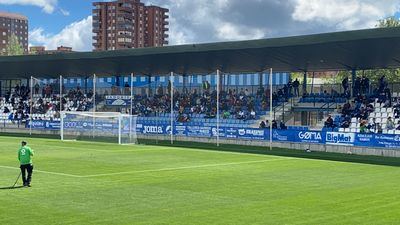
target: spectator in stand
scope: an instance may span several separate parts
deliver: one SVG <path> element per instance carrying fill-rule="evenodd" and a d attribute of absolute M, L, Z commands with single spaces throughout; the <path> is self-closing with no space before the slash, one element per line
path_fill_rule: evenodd
<path fill-rule="evenodd" d="M 385 75 L 382 75 L 380 79 L 379 80 L 379 90 L 378 88 L 379 93 L 385 92 L 383 91 L 386 89 L 387 85 L 387 83 Z"/>
<path fill-rule="evenodd" d="M 266 128 L 266 125 L 264 121 L 261 121 L 260 126 L 259 124 L 259 128 L 264 129 Z"/>
<path fill-rule="evenodd" d="M 376 118 L 373 118 L 372 123 L 369 123 L 367 127 L 367 129 L 368 129 L 373 132 L 375 133 L 377 131 L 377 127 Z"/>
<path fill-rule="evenodd" d="M 256 112 L 253 110 L 251 110 L 250 115 L 250 120 L 255 120 L 256 118 Z"/>
<path fill-rule="evenodd" d="M 128 82 L 125 82 L 124 89 L 124 94 L 126 95 L 130 95 L 130 86 Z"/>
<path fill-rule="evenodd" d="M 265 91 L 264 87 L 262 86 L 260 86 L 257 91 L 257 97 L 262 97 Z"/>
<path fill-rule="evenodd" d="M 389 117 L 387 121 L 387 123 L 386 127 L 388 130 L 392 130 L 395 129 L 395 124 L 393 120 L 392 121 L 392 117 Z"/>
<path fill-rule="evenodd" d="M 352 109 L 351 111 L 351 106 L 350 102 L 346 102 L 343 106 L 342 110 L 342 114 L 345 115 L 349 115 L 347 114 L 351 113 Z"/>
<path fill-rule="evenodd" d="M 294 94 L 297 98 L 298 97 L 300 96 L 299 89 L 300 83 L 297 78 L 296 79 L 293 83 Z"/>
<path fill-rule="evenodd" d="M 353 91 L 353 95 L 356 95 L 361 94 L 361 78 L 359 77 L 358 76 L 354 82 L 354 86 L 353 89 L 354 87 Z"/>
<path fill-rule="evenodd" d="M 274 121 L 273 119 L 272 124 L 272 129 L 278 129 L 278 125 L 275 119 Z"/>
<path fill-rule="evenodd" d="M 351 119 L 350 117 L 345 117 L 340 126 L 343 128 L 349 128 L 350 127 L 350 123 Z"/>
<path fill-rule="evenodd" d="M 280 129 L 283 130 L 287 130 L 287 126 L 285 124 L 283 120 L 281 120 L 280 123 Z"/>
<path fill-rule="evenodd" d="M 326 128 L 330 128 L 334 129 L 335 128 L 334 121 L 331 116 L 330 114 L 325 122 L 325 126 Z"/>
<path fill-rule="evenodd" d="M 269 120 L 266 120 L 265 124 L 266 128 L 270 128 L 270 125 Z"/>
<path fill-rule="evenodd" d="M 376 133 L 381 134 L 383 132 L 382 125 L 379 123 L 377 123 L 376 128 Z"/>
<path fill-rule="evenodd" d="M 368 129 L 365 121 L 362 121 L 360 124 L 360 133 L 368 133 Z"/>
<path fill-rule="evenodd" d="M 231 115 L 229 111 L 224 111 L 223 113 L 223 117 L 222 115 L 223 119 L 227 119 L 230 118 Z"/>
<path fill-rule="evenodd" d="M 368 77 L 362 76 L 361 83 L 362 94 L 369 94 L 369 92 L 370 82 Z"/>
<path fill-rule="evenodd" d="M 345 95 L 348 91 L 349 85 L 349 81 L 348 77 L 345 77 L 342 81 L 342 87 Z"/>
<path fill-rule="evenodd" d="M 35 95 L 39 94 L 40 88 L 39 84 L 37 82 L 35 85 L 34 91 L 35 89 L 35 94 L 34 92 Z"/>

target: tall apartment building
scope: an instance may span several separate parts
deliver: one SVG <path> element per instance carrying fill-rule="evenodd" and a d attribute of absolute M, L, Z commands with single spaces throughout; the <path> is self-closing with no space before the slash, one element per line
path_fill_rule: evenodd
<path fill-rule="evenodd" d="M 93 45 L 96 51 L 132 48 L 153 47 L 163 46 L 168 44 L 168 35 L 166 34 L 168 30 L 168 11 L 170 10 L 156 6 L 146 6 L 138 0 L 118 0 L 111 2 L 97 2 L 93 3 L 94 8 L 93 11 Z"/>
<path fill-rule="evenodd" d="M 9 39 L 12 34 L 16 35 L 26 54 L 27 52 L 28 54 L 28 20 L 26 16 L 21 15 L 12 13 L 4 12 L 0 12 L 0 52 L 5 52 L 7 46 L 9 42 Z"/>

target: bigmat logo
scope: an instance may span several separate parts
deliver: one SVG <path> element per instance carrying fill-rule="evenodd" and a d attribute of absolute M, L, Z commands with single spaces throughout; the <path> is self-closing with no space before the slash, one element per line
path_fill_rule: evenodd
<path fill-rule="evenodd" d="M 347 133 L 331 132 L 327 132 L 326 137 L 326 143 L 328 144 L 347 145 L 353 145 L 355 141 L 355 134 L 353 133 Z"/>

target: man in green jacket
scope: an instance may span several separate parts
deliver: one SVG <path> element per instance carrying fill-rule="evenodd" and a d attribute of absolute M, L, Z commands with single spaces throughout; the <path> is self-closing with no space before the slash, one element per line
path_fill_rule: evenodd
<path fill-rule="evenodd" d="M 29 147 L 27 146 L 27 142 L 23 141 L 22 141 L 21 145 L 22 145 L 20 149 L 18 151 L 18 159 L 20 162 L 20 167 L 22 175 L 23 185 L 26 187 L 31 187 L 31 176 L 32 178 L 33 169 L 32 158 L 34 154 L 33 150 Z M 26 175 L 27 172 L 27 177 Z"/>

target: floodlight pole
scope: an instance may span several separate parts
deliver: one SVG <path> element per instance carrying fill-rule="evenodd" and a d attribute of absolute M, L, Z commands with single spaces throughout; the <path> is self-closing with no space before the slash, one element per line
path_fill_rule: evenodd
<path fill-rule="evenodd" d="M 32 126 L 33 120 L 32 122 L 33 118 L 32 114 L 33 112 L 33 76 L 31 76 L 30 81 L 30 95 L 31 99 L 30 104 L 30 127 L 29 125 L 30 129 L 30 135 L 32 135 Z"/>
<path fill-rule="evenodd" d="M 273 83 L 272 75 L 273 77 L 273 70 L 274 69 L 270 68 L 270 74 L 269 78 L 270 88 L 270 124 L 269 122 L 270 128 L 270 135 L 269 146 L 271 151 L 272 149 L 272 128 L 273 112 L 273 89 L 272 91 L 273 86 L 272 81 Z"/>
<path fill-rule="evenodd" d="M 217 88 L 217 107 L 216 105 L 217 111 L 217 126 L 216 130 L 217 134 L 216 133 L 217 137 L 217 145 L 219 148 L 220 143 L 218 142 L 220 141 L 219 138 L 220 131 L 219 133 L 220 117 L 220 113 L 219 106 L 220 98 L 219 100 L 220 90 L 220 71 L 218 68 L 217 73 L 217 86 L 216 84 Z"/>
<path fill-rule="evenodd" d="M 173 139 L 173 135 L 174 127 L 173 129 L 174 123 L 173 121 L 174 117 L 174 109 L 173 111 L 174 105 L 173 107 L 174 101 L 173 102 L 174 94 L 174 72 L 171 72 L 170 77 L 171 86 L 170 91 L 170 95 L 171 97 L 170 102 L 171 106 L 170 111 L 170 118 L 171 128 L 170 141 L 172 145 L 174 141 Z"/>

